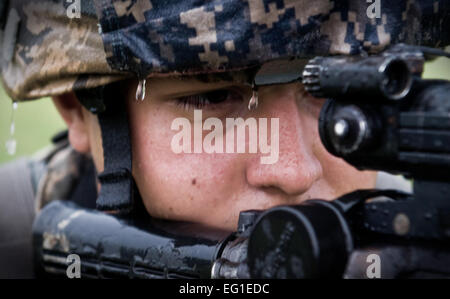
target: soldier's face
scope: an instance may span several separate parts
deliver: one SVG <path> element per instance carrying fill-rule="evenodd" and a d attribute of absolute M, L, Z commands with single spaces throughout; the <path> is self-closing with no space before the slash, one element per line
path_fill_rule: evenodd
<path fill-rule="evenodd" d="M 318 116 L 323 102 L 308 95 L 299 83 L 260 88 L 258 92 L 259 106 L 250 112 L 247 107 L 249 98 L 248 87 L 228 82 L 204 83 L 194 80 L 167 79 L 148 80 L 146 98 L 141 102 L 135 100 L 136 82 L 128 88 L 127 99 L 132 137 L 133 159 L 133 174 L 148 211 L 153 216 L 170 219 L 190 221 L 232 230 L 236 228 L 239 211 L 251 209 L 263 209 L 284 204 L 297 204 L 311 198 L 331 199 L 357 188 L 372 188 L 375 184 L 376 174 L 372 172 L 361 172 L 327 152 L 321 143 L 318 134 Z M 268 157 L 268 153 L 262 154 L 258 146 L 257 153 L 251 153 L 247 146 L 244 153 L 233 152 L 226 151 L 226 135 L 231 129 L 226 127 L 226 118 L 235 119 L 239 117 L 246 119 L 253 118 L 257 121 L 266 118 L 269 125 L 274 117 L 279 119 L 278 138 L 279 151 L 277 161 L 272 164 L 262 164 L 260 157 Z M 210 117 L 218 118 L 223 124 L 223 139 L 223 153 L 207 153 L 205 147 L 197 148 L 200 153 L 195 153 L 194 109 L 202 110 L 202 124 Z M 191 124 L 191 153 L 175 153 L 172 145 L 175 135 L 181 131 L 181 127 L 171 127 L 176 118 L 184 118 Z M 267 131 L 268 143 L 276 141 L 269 127 Z M 203 130 L 199 141 L 203 141 L 211 130 Z M 248 146 L 250 133 L 248 128 L 245 140 Z"/>
<path fill-rule="evenodd" d="M 147 94 L 144 101 L 136 101 L 137 82 L 128 84 L 126 94 L 129 112 L 133 154 L 133 174 L 147 210 L 153 217 L 196 222 L 224 229 L 235 230 L 240 210 L 266 209 L 276 205 L 297 204 L 312 198 L 331 199 L 358 188 L 371 188 L 375 186 L 376 172 L 361 172 L 327 152 L 321 143 L 318 133 L 318 116 L 323 102 L 308 95 L 299 83 L 260 88 L 258 92 L 259 106 L 251 111 L 247 108 L 250 95 L 248 87 L 228 82 L 205 83 L 195 80 L 183 80 L 167 78 L 147 80 Z M 245 153 L 237 153 L 237 129 L 235 136 L 234 153 L 226 150 L 226 136 L 231 129 L 226 124 L 226 118 L 235 120 L 240 117 L 244 119 L 254 118 L 260 131 L 260 119 L 267 119 L 267 145 L 274 145 L 277 136 L 279 150 L 269 164 L 263 164 L 261 158 L 270 156 L 269 152 L 261 153 L 261 148 L 257 145 L 257 153 L 249 152 L 250 129 L 245 130 Z M 216 117 L 223 125 L 223 136 L 218 135 L 214 143 L 223 141 L 223 153 L 209 153 L 202 142 L 211 130 L 202 129 L 205 119 Z M 101 172 L 103 167 L 98 125 L 96 130 L 90 130 L 90 148 L 97 166 Z M 181 117 L 184 125 L 190 124 L 190 128 L 183 131 L 192 133 L 183 140 L 173 138 L 182 131 L 182 127 L 174 126 Z M 197 139 L 195 141 L 194 110 L 202 110 L 202 121 L 197 121 Z M 191 142 L 189 147 L 190 153 L 179 150 L 188 137 Z M 278 119 L 278 130 L 271 131 L 272 119 Z M 257 134 L 258 145 L 262 138 Z"/>

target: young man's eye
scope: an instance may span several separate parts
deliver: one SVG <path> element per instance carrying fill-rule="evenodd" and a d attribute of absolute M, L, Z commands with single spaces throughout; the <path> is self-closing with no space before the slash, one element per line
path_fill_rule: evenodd
<path fill-rule="evenodd" d="M 176 100 L 179 105 L 186 109 L 214 108 L 217 106 L 239 102 L 242 102 L 244 99 L 244 95 L 238 91 L 231 89 L 220 89 L 222 90 L 217 90 L 200 94 L 191 95 L 177 98 Z"/>

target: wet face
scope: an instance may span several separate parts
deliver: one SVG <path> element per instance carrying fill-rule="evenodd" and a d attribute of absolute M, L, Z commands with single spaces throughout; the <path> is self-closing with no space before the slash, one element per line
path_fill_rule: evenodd
<path fill-rule="evenodd" d="M 376 173 L 360 171 L 328 153 L 320 142 L 317 125 L 319 112 L 324 101 L 313 98 L 304 91 L 300 83 L 273 86 L 260 88 L 258 92 L 259 106 L 250 112 L 247 107 L 251 92 L 249 86 L 236 82 L 226 81 L 207 83 L 192 79 L 163 78 L 147 80 L 147 95 L 143 101 L 135 101 L 137 82 L 129 83 L 126 90 L 132 136 L 133 158 L 133 174 L 148 211 L 152 216 L 169 219 L 197 222 L 211 226 L 232 230 L 236 229 L 239 211 L 251 209 L 266 209 L 277 205 L 296 204 L 312 198 L 331 199 L 358 188 L 371 188 L 375 186 Z M 261 152 L 251 153 L 249 149 L 250 129 L 246 129 L 245 140 L 246 150 L 242 153 L 233 152 L 209 153 L 204 149 L 194 154 L 194 124 L 204 124 L 205 120 L 213 117 L 223 122 L 223 136 L 236 128 L 226 125 L 226 118 L 261 119 L 279 119 L 279 126 L 277 132 L 279 150 L 276 163 L 262 164 L 260 158 L 269 155 Z M 190 152 L 175 152 L 172 145 L 174 136 L 181 131 L 172 126 L 174 120 L 182 118 L 190 125 Z M 194 110 L 202 110 L 202 120 L 194 120 Z M 276 142 L 268 126 L 268 144 Z M 203 130 L 200 140 L 204 140 L 212 130 Z M 218 136 L 214 144 L 222 139 L 224 150 L 226 137 Z"/>

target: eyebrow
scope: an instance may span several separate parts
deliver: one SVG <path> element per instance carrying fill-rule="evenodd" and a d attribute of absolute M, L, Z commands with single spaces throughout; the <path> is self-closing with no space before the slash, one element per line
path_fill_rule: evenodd
<path fill-rule="evenodd" d="M 150 80 L 147 84 L 151 91 L 153 83 L 157 85 L 158 95 L 165 99 L 168 99 L 185 96 L 198 93 L 203 93 L 220 89 L 226 88 L 231 86 L 242 87 L 244 86 L 251 87 L 257 69 L 253 67 L 244 70 L 197 74 L 180 74 L 169 76 L 157 76 L 147 78 Z M 159 84 L 156 83 L 160 80 L 164 80 L 164 85 L 178 82 L 182 84 L 183 87 L 178 91 L 171 89 L 161 89 Z M 193 84 L 199 84 L 194 88 Z M 155 91 L 149 93 L 155 95 Z M 169 82 L 165 80 L 170 80 Z"/>

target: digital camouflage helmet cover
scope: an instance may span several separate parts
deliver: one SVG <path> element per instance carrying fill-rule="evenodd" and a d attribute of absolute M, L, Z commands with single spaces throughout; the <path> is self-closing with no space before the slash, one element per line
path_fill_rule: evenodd
<path fill-rule="evenodd" d="M 134 75 L 143 78 L 150 76 L 209 73 L 245 69 L 274 59 L 293 57 L 310 57 L 318 55 L 351 54 L 380 51 L 391 44 L 402 43 L 440 47 L 447 45 L 450 39 L 450 0 L 417 0 L 381 1 L 380 17 L 368 18 L 369 2 L 358 0 L 337 1 L 325 0 L 310 1 L 296 0 L 222 0 L 208 1 L 186 0 L 182 1 L 172 0 L 161 1 L 151 0 L 83 0 L 79 1 L 47 0 L 40 1 L 20 0 L 10 1 L 2 0 L 0 6 L 2 35 L 1 42 L 1 69 L 4 86 L 11 98 L 19 101 L 62 94 L 70 91 L 96 87 Z M 69 18 L 68 13 L 72 9 L 80 9 L 80 18 Z"/>

